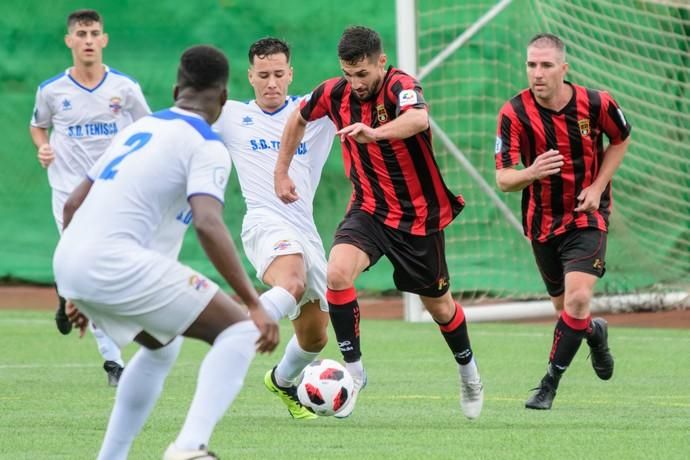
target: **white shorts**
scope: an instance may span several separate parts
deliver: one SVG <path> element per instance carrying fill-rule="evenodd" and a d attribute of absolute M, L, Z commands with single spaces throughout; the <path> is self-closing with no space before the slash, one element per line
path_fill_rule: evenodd
<path fill-rule="evenodd" d="M 139 296 L 129 297 L 126 302 L 107 304 L 86 299 L 71 298 L 77 308 L 110 337 L 121 348 L 130 343 L 140 332 L 145 331 L 161 343 L 166 344 L 187 330 L 210 302 L 219 289 L 218 285 L 181 263 L 174 261 L 166 272 L 163 278 L 154 284 L 148 283 L 142 284 Z M 168 258 L 161 256 L 161 261 Z"/>
<path fill-rule="evenodd" d="M 245 219 L 241 236 L 245 252 L 249 260 L 257 272 L 257 278 L 263 282 L 263 276 L 270 265 L 276 257 L 293 254 L 301 254 L 304 260 L 307 279 L 305 294 L 297 304 L 296 311 L 287 315 L 290 320 L 296 319 L 300 314 L 302 305 L 315 300 L 320 301 L 320 309 L 325 312 L 329 311 L 326 299 L 326 260 L 322 242 L 315 229 L 312 234 L 298 231 L 295 227 L 281 219 L 272 219 L 262 216 L 260 224 L 256 219 Z"/>
<path fill-rule="evenodd" d="M 65 192 L 54 189 L 52 189 L 52 210 L 55 222 L 58 229 L 59 234 L 61 235 L 63 230 L 63 216 L 64 206 L 66 202 L 70 195 L 70 193 Z"/>

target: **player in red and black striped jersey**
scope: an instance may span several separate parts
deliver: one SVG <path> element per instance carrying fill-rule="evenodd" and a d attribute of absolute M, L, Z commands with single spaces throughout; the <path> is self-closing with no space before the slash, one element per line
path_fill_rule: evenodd
<path fill-rule="evenodd" d="M 339 130 L 345 169 L 353 188 L 348 210 L 337 230 L 328 263 L 327 281 L 330 316 L 344 360 L 355 381 L 358 392 L 366 382 L 359 342 L 359 310 L 354 284 L 357 277 L 385 255 L 394 266 L 394 283 L 401 290 L 419 294 L 424 305 L 436 321 L 458 364 L 461 378 L 461 406 L 467 418 L 478 418 L 483 402 L 483 389 L 470 344 L 462 307 L 451 297 L 445 254 L 444 230 L 465 206 L 462 197 L 454 195 L 446 186 L 434 157 L 427 108 L 421 86 L 412 76 L 388 66 L 378 33 L 368 28 L 356 26 L 345 30 L 339 44 L 338 53 L 343 76 L 324 81 L 289 119 L 283 134 L 275 174 L 276 193 L 287 204 L 299 198 L 288 172 L 290 161 L 302 137 L 307 122 L 328 116 Z M 336 417 L 348 416 L 354 407 L 354 399 Z"/>
<path fill-rule="evenodd" d="M 537 264 L 549 294 L 560 316 L 556 325 L 547 373 L 534 394 L 527 400 L 526 407 L 536 409 L 550 409 L 561 376 L 575 355 L 584 337 L 588 341 L 595 373 L 605 381 L 612 376 L 614 363 L 607 344 L 607 323 L 601 318 L 590 319 L 590 301 L 596 280 L 604 275 L 608 220 L 611 210 L 611 180 L 626 152 L 631 128 L 618 105 L 608 93 L 579 86 L 565 80 L 568 65 L 565 58 L 565 46 L 559 37 L 551 34 L 539 34 L 530 41 L 527 48 L 527 72 L 529 87 L 508 101 L 499 112 L 495 155 L 497 184 L 503 192 L 522 191 L 522 213 L 524 233 L 531 241 Z M 610 143 L 604 148 L 604 134 Z M 516 169 L 519 162 L 525 167 Z"/>

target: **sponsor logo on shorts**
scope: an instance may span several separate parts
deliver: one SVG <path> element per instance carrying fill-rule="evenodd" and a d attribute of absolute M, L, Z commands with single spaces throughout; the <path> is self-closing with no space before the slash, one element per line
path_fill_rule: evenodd
<path fill-rule="evenodd" d="M 593 263 L 593 268 L 599 271 L 603 270 L 605 264 L 603 260 L 599 258 L 596 258 Z"/>
<path fill-rule="evenodd" d="M 448 286 L 448 282 L 446 278 L 444 277 L 443 277 L 438 280 L 438 290 L 440 291 L 444 289 L 444 288 Z"/>
<path fill-rule="evenodd" d="M 201 291 L 208 289 L 210 286 L 209 282 L 204 278 L 198 275 L 199 274 L 195 274 L 189 277 L 188 284 L 196 290 Z"/>
<path fill-rule="evenodd" d="M 273 250 L 276 251 L 283 251 L 291 247 L 291 242 L 287 240 L 280 240 L 274 245 Z"/>

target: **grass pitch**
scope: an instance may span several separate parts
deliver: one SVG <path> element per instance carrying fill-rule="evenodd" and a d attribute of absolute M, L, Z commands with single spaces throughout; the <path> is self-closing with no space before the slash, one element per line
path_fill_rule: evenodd
<path fill-rule="evenodd" d="M 552 326 L 543 325 L 472 324 L 469 331 L 485 385 L 485 405 L 481 418 L 473 423 L 463 417 L 459 408 L 457 371 L 445 343 L 434 325 L 366 320 L 361 324 L 364 358 L 370 381 L 350 419 L 323 418 L 304 422 L 293 421 L 277 398 L 263 389 L 262 374 L 278 360 L 282 352 L 255 358 L 241 393 L 214 433 L 210 447 L 223 458 L 262 459 L 449 459 L 529 459 L 533 458 L 686 459 L 690 450 L 690 332 L 683 330 L 615 328 L 610 330 L 610 344 L 617 363 L 612 381 L 600 382 L 592 371 L 584 344 L 561 383 L 552 411 L 543 412 L 524 410 L 524 400 L 543 375 L 551 342 Z M 95 459 L 116 392 L 107 386 L 93 338 L 77 339 L 75 334 L 64 338 L 55 331 L 50 312 L 2 311 L 0 320 L 0 459 Z M 162 397 L 131 451 L 130 459 L 158 459 L 180 428 L 193 394 L 198 367 L 207 346 L 188 340 L 167 382 Z M 340 359 L 333 337 L 322 356 Z M 282 344 L 286 344 L 291 330 L 287 321 L 282 327 Z M 131 345 L 124 350 L 128 358 L 137 348 Z"/>

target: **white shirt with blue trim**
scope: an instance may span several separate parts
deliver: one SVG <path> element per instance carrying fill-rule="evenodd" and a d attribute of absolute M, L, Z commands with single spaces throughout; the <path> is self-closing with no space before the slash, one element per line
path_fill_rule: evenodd
<path fill-rule="evenodd" d="M 244 102 L 228 100 L 219 119 L 213 126 L 226 144 L 237 172 L 241 189 L 247 208 L 246 222 L 250 220 L 257 221 L 264 216 L 276 216 L 289 222 L 307 234 L 312 235 L 316 232 L 313 217 L 313 201 L 323 168 L 331 148 L 336 129 L 333 123 L 327 117 L 308 123 L 304 137 L 296 152 L 289 170 L 290 176 L 295 183 L 300 199 L 287 205 L 276 196 L 274 186 L 274 171 L 284 127 L 292 112 L 299 107 L 300 98 L 288 97 L 284 106 L 272 113 L 265 112 L 254 101 Z"/>
<path fill-rule="evenodd" d="M 151 113 L 138 83 L 126 75 L 105 66 L 105 73 L 100 83 L 95 88 L 87 88 L 81 85 L 69 74 L 70 69 L 42 83 L 38 88 L 31 123 L 33 127 L 51 129 L 49 141 L 55 153 L 55 159 L 48 168 L 49 183 L 52 188 L 69 194 L 85 177 L 88 171 L 107 148 L 114 136 L 134 121 Z"/>
<path fill-rule="evenodd" d="M 191 112 L 173 108 L 144 117 L 120 132 L 105 153 L 87 174 L 94 182 L 86 198 L 63 233 L 55 253 L 54 268 L 65 288 L 78 285 L 82 290 L 73 289 L 70 295 L 96 295 L 103 302 L 117 302 L 126 299 L 133 280 L 140 280 L 146 285 L 163 278 L 170 265 L 151 262 L 151 251 L 176 260 L 186 231 L 192 219 L 189 196 L 206 195 L 223 202 L 231 163 L 227 150 L 218 136 L 202 118 Z M 78 275 L 85 279 L 72 279 Z"/>

